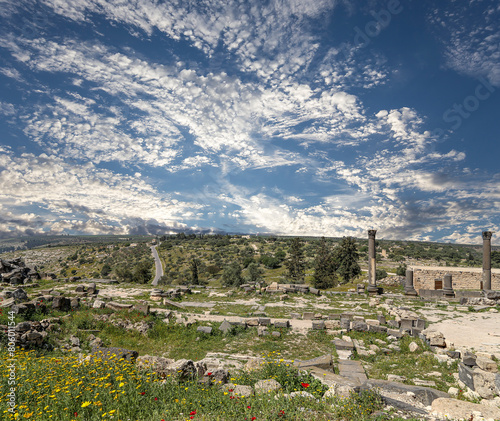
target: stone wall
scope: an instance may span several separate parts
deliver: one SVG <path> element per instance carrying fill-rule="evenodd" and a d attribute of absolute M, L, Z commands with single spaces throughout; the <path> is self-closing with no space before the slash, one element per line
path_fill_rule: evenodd
<path fill-rule="evenodd" d="M 443 267 L 417 266 L 410 267 L 414 272 L 414 286 L 416 290 L 424 289 L 435 290 L 435 280 L 442 280 L 444 275 L 449 272 L 452 276 L 452 284 L 454 289 L 459 290 L 477 290 L 481 289 L 482 273 L 482 268 Z M 500 269 L 492 269 L 492 290 L 500 290 Z"/>

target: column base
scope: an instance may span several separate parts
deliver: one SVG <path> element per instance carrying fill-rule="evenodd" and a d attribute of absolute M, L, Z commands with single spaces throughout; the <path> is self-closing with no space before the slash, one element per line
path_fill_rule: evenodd
<path fill-rule="evenodd" d="M 448 297 L 455 297 L 455 293 L 453 289 L 444 289 L 442 290 L 443 292 L 443 296 Z"/>
<path fill-rule="evenodd" d="M 366 289 L 367 292 L 372 295 L 379 294 L 379 288 L 375 285 L 368 285 Z"/>
<path fill-rule="evenodd" d="M 404 295 L 409 296 L 418 296 L 418 294 L 416 290 L 412 288 L 413 289 L 405 289 L 404 294 Z"/>

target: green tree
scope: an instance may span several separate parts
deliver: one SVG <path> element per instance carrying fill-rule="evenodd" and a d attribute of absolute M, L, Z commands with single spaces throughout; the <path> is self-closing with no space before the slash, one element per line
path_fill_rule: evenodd
<path fill-rule="evenodd" d="M 351 237 L 344 237 L 339 245 L 334 252 L 334 260 L 337 267 L 337 272 L 343 279 L 346 284 L 362 272 L 358 263 L 359 257 L 355 240 Z"/>
<path fill-rule="evenodd" d="M 147 283 L 151 280 L 152 274 L 152 267 L 151 262 L 146 260 L 142 260 L 137 264 L 134 267 L 132 271 L 132 278 L 133 282 L 135 282 L 143 284 Z"/>
<path fill-rule="evenodd" d="M 401 276 L 405 276 L 406 275 L 407 265 L 403 263 L 399 265 L 396 271 L 397 275 Z"/>
<path fill-rule="evenodd" d="M 376 271 L 376 280 L 378 280 L 386 278 L 388 276 L 387 272 L 383 269 L 377 268 Z"/>
<path fill-rule="evenodd" d="M 191 262 L 191 268 L 190 266 L 191 272 L 191 280 L 192 284 L 197 285 L 199 284 L 199 269 L 198 271 L 199 261 L 195 258 L 193 258 Z"/>
<path fill-rule="evenodd" d="M 133 279 L 132 273 L 128 268 L 119 266 L 115 269 L 115 273 L 118 279 L 122 282 L 132 282 L 132 277 Z"/>
<path fill-rule="evenodd" d="M 247 281 L 249 282 L 256 283 L 261 281 L 262 280 L 262 276 L 264 272 L 259 266 L 257 263 L 252 263 L 248 265 L 247 272 Z"/>
<path fill-rule="evenodd" d="M 324 237 L 322 237 L 320 241 L 319 248 L 314 263 L 314 269 L 313 286 L 318 289 L 325 289 L 335 287 L 338 283 L 338 278 L 336 272 L 337 268 L 331 250 L 328 246 Z"/>
<path fill-rule="evenodd" d="M 237 261 L 233 261 L 233 262 L 226 266 L 225 267 L 222 276 L 222 283 L 226 286 L 238 286 L 244 283 L 242 276 L 242 269 L 240 265 Z"/>
<path fill-rule="evenodd" d="M 305 273 L 305 260 L 303 252 L 302 243 L 300 239 L 297 237 L 293 239 L 288 252 L 288 259 L 284 262 L 288 270 L 288 278 L 294 283 L 304 283 Z"/>
<path fill-rule="evenodd" d="M 105 278 L 106 278 L 106 276 L 110 274 L 112 269 L 109 263 L 104 263 L 104 264 L 101 270 L 101 276 Z"/>
<path fill-rule="evenodd" d="M 278 258 L 267 255 L 262 255 L 259 261 L 266 267 L 270 269 L 273 269 L 278 268 L 281 266 L 281 262 Z"/>

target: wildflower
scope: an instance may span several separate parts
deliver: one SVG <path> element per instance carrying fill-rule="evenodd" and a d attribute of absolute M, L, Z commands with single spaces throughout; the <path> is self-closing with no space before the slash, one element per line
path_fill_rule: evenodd
<path fill-rule="evenodd" d="M 189 415 L 196 415 L 197 413 L 197 411 L 195 410 L 193 411 L 191 411 Z"/>
<path fill-rule="evenodd" d="M 82 403 L 81 407 L 84 408 L 90 405 L 92 403 L 88 401 L 83 403 Z"/>
<path fill-rule="evenodd" d="M 309 387 L 309 384 L 307 383 L 302 382 L 301 385 L 301 386 L 305 388 Z"/>

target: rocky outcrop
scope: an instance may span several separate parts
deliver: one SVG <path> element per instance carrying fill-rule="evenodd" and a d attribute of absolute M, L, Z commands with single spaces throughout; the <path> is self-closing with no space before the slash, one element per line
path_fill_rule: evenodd
<path fill-rule="evenodd" d="M 59 328 L 60 320 L 59 318 L 52 318 L 48 319 L 45 319 L 41 321 L 27 321 L 18 323 L 14 329 L 16 346 L 27 349 L 42 348 L 50 349 L 51 348 L 47 341 L 49 332 Z M 4 325 L 0 325 L 0 331 L 7 332 L 8 327 Z"/>
<path fill-rule="evenodd" d="M 26 266 L 24 262 L 21 258 L 11 260 L 6 260 L 0 259 L 0 277 L 1 281 L 10 283 L 12 285 L 18 285 L 27 284 L 37 280 L 42 279 L 36 268 L 31 268 Z"/>

